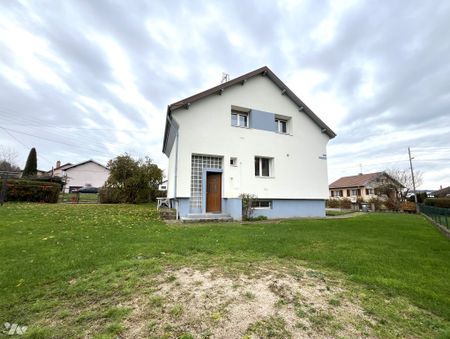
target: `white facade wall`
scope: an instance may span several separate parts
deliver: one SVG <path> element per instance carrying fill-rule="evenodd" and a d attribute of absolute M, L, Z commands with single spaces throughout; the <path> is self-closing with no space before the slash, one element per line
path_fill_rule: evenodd
<path fill-rule="evenodd" d="M 281 94 L 281 90 L 267 77 L 257 76 L 250 79 L 243 85 L 236 85 L 225 90 L 222 95 L 212 95 L 191 104 L 188 110 L 182 108 L 171 113 L 179 126 L 177 186 L 174 192 L 176 141 L 171 151 L 168 174 L 169 184 L 168 197 L 190 197 L 191 177 L 191 154 L 219 155 L 224 157 L 223 182 L 223 198 L 236 198 L 242 193 L 256 194 L 258 198 L 285 199 L 328 199 L 327 162 L 318 158 L 326 154 L 326 147 L 329 137 L 321 132 L 321 128 L 304 113 L 298 111 L 298 106 L 287 97 Z M 268 112 L 290 117 L 290 136 L 268 131 L 231 126 L 231 105 Z M 254 156 L 273 157 L 273 177 L 254 177 Z M 238 167 L 230 167 L 230 157 L 237 157 Z"/>
<path fill-rule="evenodd" d="M 88 162 L 88 163 L 65 170 L 64 173 L 67 174 L 67 182 L 65 186 L 65 192 L 68 192 L 70 186 L 80 186 L 82 187 L 90 185 L 94 187 L 102 187 L 108 178 L 109 174 L 109 170 L 99 165 L 92 162 Z"/>

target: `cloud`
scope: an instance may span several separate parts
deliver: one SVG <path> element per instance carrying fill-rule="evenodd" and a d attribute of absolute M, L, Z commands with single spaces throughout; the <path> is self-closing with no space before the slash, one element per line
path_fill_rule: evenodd
<path fill-rule="evenodd" d="M 235 77 L 266 64 L 325 121 L 338 133 L 328 148 L 330 181 L 344 175 L 379 170 L 394 166 L 407 167 L 406 148 L 412 146 L 417 168 L 425 172 L 425 186 L 432 188 L 449 184 L 450 170 L 443 159 L 450 159 L 450 96 L 448 92 L 450 41 L 445 34 L 450 31 L 450 3 L 414 1 L 377 2 L 347 1 L 216 1 L 192 3 L 188 1 L 144 2 L 99 1 L 30 2 L 0 2 L 0 127 L 0 143 L 18 148 L 23 164 L 30 146 L 38 147 L 39 167 L 48 168 L 57 160 L 74 162 L 92 158 L 105 162 L 117 154 L 127 151 L 139 156 L 149 155 L 165 169 L 168 161 L 161 152 L 166 105 L 219 83 L 222 71 Z"/>

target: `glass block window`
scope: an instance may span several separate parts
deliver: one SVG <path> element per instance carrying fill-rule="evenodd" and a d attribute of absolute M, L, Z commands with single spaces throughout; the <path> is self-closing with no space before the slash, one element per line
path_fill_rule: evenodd
<path fill-rule="evenodd" d="M 191 189 L 190 206 L 191 210 L 200 209 L 202 208 L 202 176 L 204 168 L 209 168 L 222 169 L 222 157 L 209 156 L 203 155 L 192 155 L 191 168 Z"/>

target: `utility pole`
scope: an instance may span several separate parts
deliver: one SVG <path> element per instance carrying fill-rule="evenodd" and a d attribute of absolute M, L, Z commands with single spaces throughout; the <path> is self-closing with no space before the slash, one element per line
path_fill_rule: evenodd
<path fill-rule="evenodd" d="M 408 151 L 409 157 L 410 167 L 412 179 L 413 187 L 414 196 L 416 208 L 416 213 L 419 213 L 419 209 L 417 196 L 416 192 L 415 181 L 414 173 L 412 164 L 412 160 L 413 158 L 411 156 L 410 147 L 408 147 Z"/>

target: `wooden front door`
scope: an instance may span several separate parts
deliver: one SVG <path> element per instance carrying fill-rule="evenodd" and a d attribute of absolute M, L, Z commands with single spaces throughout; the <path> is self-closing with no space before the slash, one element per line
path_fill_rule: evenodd
<path fill-rule="evenodd" d="M 221 182 L 222 174 L 220 173 L 208 172 L 206 182 L 207 180 L 206 193 L 206 212 L 221 213 Z"/>

